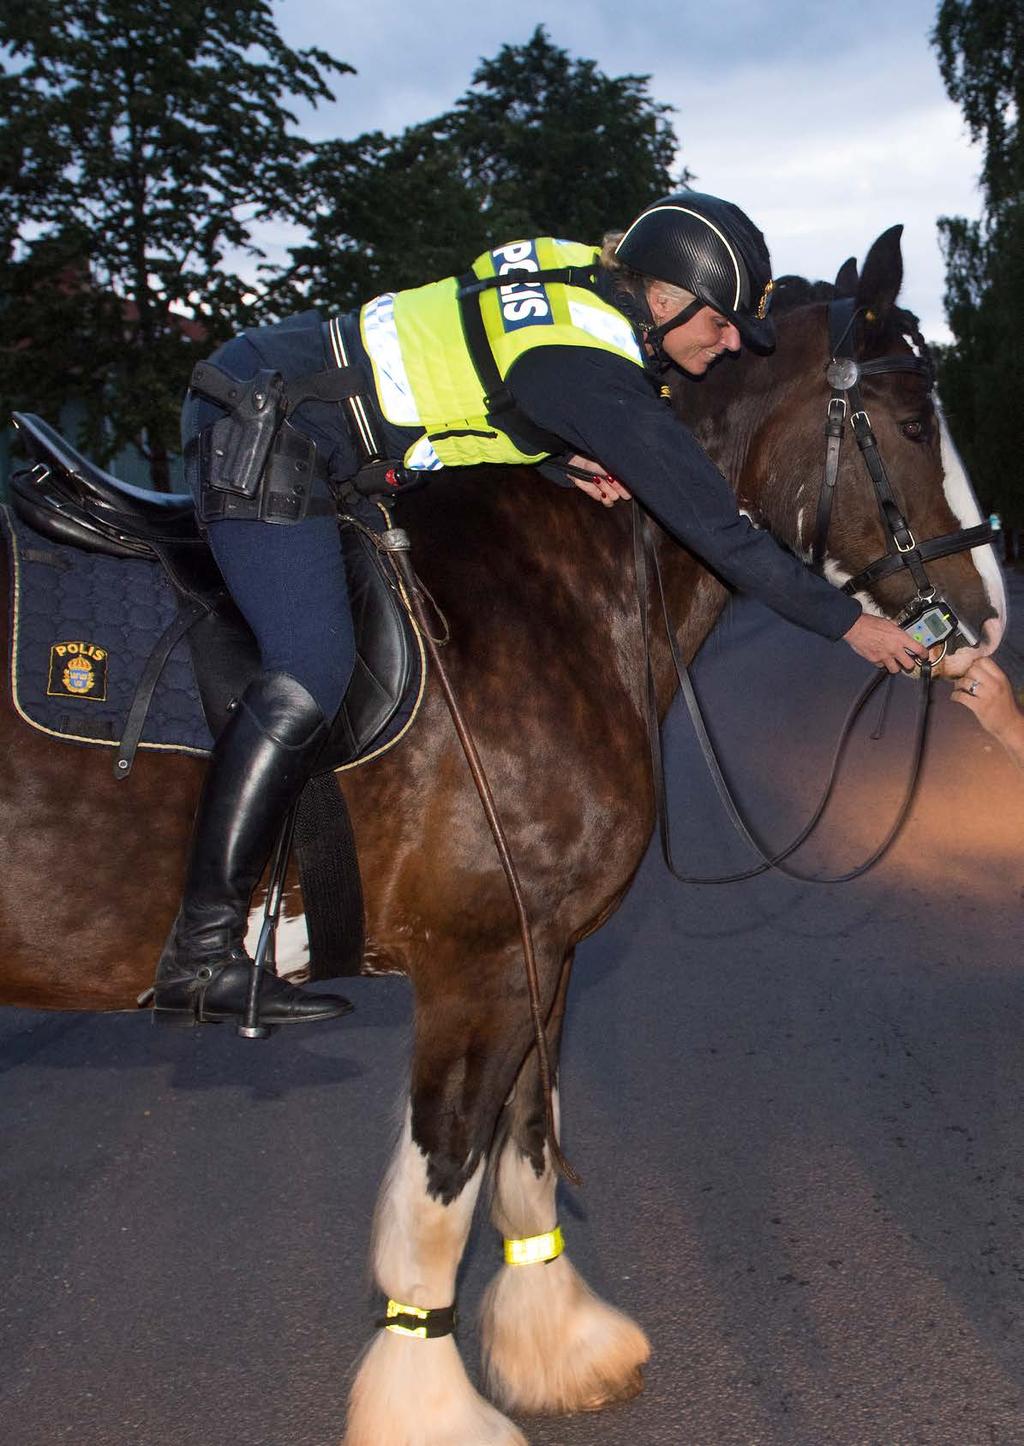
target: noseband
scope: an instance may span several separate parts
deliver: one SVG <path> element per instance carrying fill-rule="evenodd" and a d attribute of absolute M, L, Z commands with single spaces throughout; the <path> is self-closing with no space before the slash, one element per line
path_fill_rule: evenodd
<path fill-rule="evenodd" d="M 917 542 L 893 492 L 860 391 L 860 378 L 904 371 L 926 376 L 931 390 L 932 370 L 926 359 L 909 353 L 895 353 L 865 362 L 853 358 L 853 333 L 858 312 L 852 297 L 830 301 L 828 311 L 831 360 L 825 375 L 832 391 L 826 414 L 826 457 L 811 554 L 812 566 L 822 572 L 847 416 L 873 485 L 887 539 L 886 551 L 845 584 L 842 591 L 852 595 L 906 568 L 911 572 L 919 602 L 932 602 L 937 590 L 928 577 L 924 563 L 993 542 L 994 530 L 988 522 Z"/>

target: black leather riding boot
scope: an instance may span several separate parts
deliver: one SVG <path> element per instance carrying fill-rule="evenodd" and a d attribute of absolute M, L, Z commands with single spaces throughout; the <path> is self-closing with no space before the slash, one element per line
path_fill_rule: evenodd
<path fill-rule="evenodd" d="M 244 1015 L 253 966 L 244 948 L 250 899 L 286 814 L 306 780 L 328 732 L 322 712 L 308 691 L 286 672 L 262 673 L 248 686 L 216 742 L 198 807 L 182 904 L 157 967 L 153 1004 L 156 1019 L 169 1023 L 200 1023 L 239 1019 Z M 262 978 L 259 1012 L 261 1024 L 274 1025 L 326 1019 L 347 1013 L 352 1007 L 341 995 L 309 994 L 268 972 Z"/>

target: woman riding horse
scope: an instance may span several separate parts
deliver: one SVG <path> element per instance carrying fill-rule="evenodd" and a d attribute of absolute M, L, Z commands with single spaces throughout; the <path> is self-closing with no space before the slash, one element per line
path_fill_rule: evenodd
<path fill-rule="evenodd" d="M 847 643 L 866 660 L 897 673 L 925 651 L 892 621 L 869 614 L 741 516 L 728 484 L 661 395 L 660 378 L 672 366 L 698 378 L 726 351 L 773 349 L 770 260 L 762 234 L 736 205 L 688 190 L 654 203 L 605 251 L 549 238 L 509 243 L 482 255 L 467 275 L 376 298 L 356 313 L 323 322 L 313 311 L 235 338 L 196 371 L 183 415 L 186 468 L 200 518 L 228 588 L 257 638 L 262 662 L 216 741 L 198 808 L 182 903 L 156 971 L 155 1017 L 185 1024 L 243 1017 L 253 964 L 243 947 L 250 899 L 283 819 L 317 760 L 348 685 L 356 652 L 333 491 L 382 456 L 403 461 L 392 476 L 483 464 L 528 464 L 568 457 L 577 485 L 606 504 L 632 493 L 669 533 L 725 581 L 814 633 Z M 331 1018 L 351 1008 L 341 996 L 307 993 L 270 973 L 263 975 L 259 1018 L 267 1025 Z"/>

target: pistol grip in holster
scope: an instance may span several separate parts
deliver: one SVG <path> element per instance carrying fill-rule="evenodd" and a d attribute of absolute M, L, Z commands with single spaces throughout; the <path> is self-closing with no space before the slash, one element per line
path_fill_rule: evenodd
<path fill-rule="evenodd" d="M 193 369 L 191 389 L 228 410 L 228 415 L 211 424 L 209 440 L 209 469 L 205 484 L 214 490 L 249 499 L 256 497 L 273 442 L 286 410 L 286 389 L 282 374 L 270 369 L 261 369 L 250 379 L 240 381 L 212 363 L 202 362 Z"/>

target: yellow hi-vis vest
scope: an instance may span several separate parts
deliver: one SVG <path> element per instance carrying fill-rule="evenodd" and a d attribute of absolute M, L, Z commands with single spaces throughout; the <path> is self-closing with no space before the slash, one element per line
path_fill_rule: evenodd
<path fill-rule="evenodd" d="M 363 306 L 360 316 L 361 337 L 372 365 L 376 393 L 384 417 L 397 426 L 421 429 L 424 434 L 407 452 L 404 465 L 417 470 L 488 463 L 529 463 L 550 455 L 550 449 L 528 452 L 517 446 L 488 405 L 487 389 L 465 332 L 460 290 L 472 278 L 468 275 L 380 296 Z M 547 237 L 505 244 L 476 258 L 470 275 L 481 280 L 518 272 L 507 284 L 476 291 L 472 305 L 479 305 L 480 344 L 488 349 L 501 384 L 519 356 L 540 345 L 590 347 L 619 354 L 642 367 L 643 358 L 632 327 L 623 314 L 601 299 L 584 284 L 533 281 L 521 274 L 573 268 L 588 272 L 595 267 L 599 253 L 593 247 Z"/>

